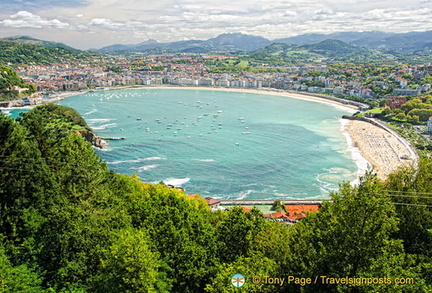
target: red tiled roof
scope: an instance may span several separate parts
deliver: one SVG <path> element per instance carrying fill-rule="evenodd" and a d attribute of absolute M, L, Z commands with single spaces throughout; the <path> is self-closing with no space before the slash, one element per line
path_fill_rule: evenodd
<path fill-rule="evenodd" d="M 220 203 L 220 201 L 210 197 L 206 197 L 204 198 L 209 206 Z"/>
<path fill-rule="evenodd" d="M 241 206 L 241 207 L 245 213 L 247 213 L 251 212 L 252 209 L 249 207 L 245 206 Z"/>
<path fill-rule="evenodd" d="M 263 216 L 265 217 L 273 218 L 275 219 L 284 218 L 289 219 L 288 214 L 283 211 L 281 211 L 271 214 L 267 214 Z"/>
<path fill-rule="evenodd" d="M 319 210 L 320 206 L 321 205 L 285 205 L 286 210 L 289 215 L 291 216 L 305 212 L 315 212 Z"/>

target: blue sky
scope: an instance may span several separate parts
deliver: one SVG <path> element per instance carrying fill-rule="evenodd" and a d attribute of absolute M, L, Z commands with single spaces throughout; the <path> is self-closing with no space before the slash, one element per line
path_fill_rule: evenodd
<path fill-rule="evenodd" d="M 346 31 L 368 31 L 377 30 L 391 32 L 400 32 L 432 30 L 432 0 L 282 0 L 115 0 L 0 0 L 0 37 L 15 35 L 27 35 L 47 40 L 63 42 L 79 49 L 98 48 L 116 43 L 129 44 L 142 42 L 150 38 L 163 42 L 196 39 L 206 39 L 228 32 L 239 32 L 261 36 L 271 39 L 283 38 L 306 33 L 328 33 Z"/>

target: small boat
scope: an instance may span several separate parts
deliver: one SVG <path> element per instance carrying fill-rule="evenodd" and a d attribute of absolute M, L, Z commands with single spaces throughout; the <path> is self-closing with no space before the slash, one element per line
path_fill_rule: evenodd
<path fill-rule="evenodd" d="M 250 132 L 242 132 L 243 136 L 244 135 L 250 134 Z"/>
<path fill-rule="evenodd" d="M 141 121 L 143 119 L 139 117 L 137 118 L 136 119 L 136 120 Z"/>
<path fill-rule="evenodd" d="M 239 143 L 237 142 L 234 144 L 237 146 L 239 146 Z"/>

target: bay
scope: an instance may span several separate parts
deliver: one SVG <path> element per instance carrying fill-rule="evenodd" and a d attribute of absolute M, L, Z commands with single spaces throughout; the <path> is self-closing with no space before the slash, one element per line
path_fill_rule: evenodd
<path fill-rule="evenodd" d="M 340 182 L 355 180 L 358 169 L 349 152 L 346 138 L 343 134 L 340 115 L 351 113 L 349 109 L 326 104 L 280 96 L 246 92 L 209 90 L 152 88 L 93 92 L 67 98 L 59 103 L 76 109 L 100 137 L 125 137 L 124 140 L 109 141 L 111 147 L 97 151 L 113 170 L 130 175 L 135 173 L 145 182 L 163 182 L 185 188 L 187 193 L 195 193 L 222 199 L 298 199 L 327 198 L 330 191 L 337 189 Z"/>

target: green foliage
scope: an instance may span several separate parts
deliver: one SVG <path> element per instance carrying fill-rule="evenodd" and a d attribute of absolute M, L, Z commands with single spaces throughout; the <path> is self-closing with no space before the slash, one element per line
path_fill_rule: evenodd
<path fill-rule="evenodd" d="M 25 83 L 18 75 L 17 72 L 6 66 L 0 66 L 0 101 L 5 100 L 12 100 L 17 99 L 21 97 L 18 91 L 12 89 L 15 86 L 26 89 L 23 93 L 29 95 L 35 92 L 36 90 L 35 86 L 30 84 Z"/>
<path fill-rule="evenodd" d="M 250 213 L 245 213 L 241 207 L 235 207 L 229 211 L 225 219 L 221 222 L 217 228 L 217 237 L 220 243 L 218 251 L 220 258 L 223 262 L 232 262 L 242 255 L 247 255 L 251 247 L 255 235 L 264 228 L 264 220 L 260 211 L 254 208 Z"/>
<path fill-rule="evenodd" d="M 216 253 L 216 240 L 214 227 L 210 224 L 211 212 L 205 204 L 204 200 L 189 199 L 180 191 L 160 185 L 147 185 L 146 199 L 138 202 L 132 206 L 131 212 L 136 229 L 146 229 L 160 255 L 160 259 L 168 265 L 163 269 L 175 289 L 182 292 L 197 292 L 209 282 L 217 262 Z"/>
<path fill-rule="evenodd" d="M 430 172 L 432 165 L 431 160 L 422 159 L 417 170 L 411 168 L 398 171 L 390 176 L 387 185 L 387 189 L 390 190 L 393 196 L 393 201 L 397 203 L 403 203 L 408 205 L 397 205 L 396 209 L 401 220 L 399 224 L 399 230 L 396 235 L 404 241 L 405 250 L 410 253 L 432 256 L 432 236 L 428 230 L 432 228 L 432 214 L 427 205 L 432 205 L 432 200 L 424 196 L 416 195 L 419 193 L 429 193 L 432 187 L 432 176 Z"/>
<path fill-rule="evenodd" d="M 41 289 L 41 280 L 39 276 L 25 265 L 13 266 L 7 256 L 3 247 L 0 242 L 0 292 L 32 293 L 36 293 L 49 292 Z"/>
<path fill-rule="evenodd" d="M 66 61 L 77 60 L 84 60 L 89 59 L 91 55 L 88 53 L 61 47 L 47 47 L 39 45 L 29 44 L 7 41 L 0 41 L 0 64 L 27 64 L 48 65 L 58 63 L 62 63 Z"/>
<path fill-rule="evenodd" d="M 432 76 L 430 74 L 426 74 L 424 78 L 422 78 L 420 82 L 422 83 L 420 84 L 431 84 L 432 86 Z"/>
<path fill-rule="evenodd" d="M 121 230 L 117 233 L 113 235 L 113 242 L 106 252 L 103 260 L 101 269 L 95 278 L 92 291 L 105 293 L 112 292 L 129 292 L 133 293 L 158 291 L 156 292 L 169 292 L 170 287 L 165 283 L 160 282 L 162 278 L 158 276 L 161 273 L 157 270 L 162 266 L 158 258 L 158 253 L 151 249 L 151 243 L 147 235 L 141 230 L 129 229 L 131 230 Z"/>
<path fill-rule="evenodd" d="M 428 121 L 429 117 L 432 117 L 432 104 L 431 106 L 430 104 L 431 108 L 429 109 L 414 109 L 408 112 L 408 115 L 414 116 L 418 116 L 420 121 Z"/>
<path fill-rule="evenodd" d="M 76 130 L 77 125 L 84 132 L 88 127 L 75 111 L 66 107 L 46 105 L 30 111 L 17 121 L 0 114 L 0 236 L 0 292 L 75 292 L 243 292 L 247 291 L 280 292 L 430 292 L 432 288 L 432 216 L 429 208 L 432 204 L 429 194 L 432 189 L 431 160 L 421 160 L 417 169 L 404 169 L 393 175 L 385 183 L 368 173 L 355 188 L 346 182 L 331 196 L 333 202 L 325 202 L 319 212 L 309 214 L 307 218 L 291 226 L 277 222 L 265 221 L 257 208 L 246 214 L 240 206 L 227 211 L 212 212 L 203 199 L 189 198 L 183 192 L 158 184 L 144 184 L 135 176 L 130 177 L 112 172 Z M 334 278 L 412 278 L 416 283 L 396 286 L 385 282 L 378 284 L 357 286 L 352 284 L 323 284 L 320 278 L 318 283 L 304 286 L 293 284 L 278 285 L 252 282 L 254 275 L 262 279 L 266 276 L 285 278 L 289 276 L 305 277 L 326 276 Z M 229 281 L 236 272 L 246 276 L 246 285 L 241 289 L 235 289 Z"/>
<path fill-rule="evenodd" d="M 373 176 L 369 174 L 361 182 L 358 187 L 352 187 L 347 183 L 342 185 L 340 191 L 332 195 L 333 204 L 324 204 L 319 213 L 313 214 L 293 227 L 291 237 L 298 239 L 291 247 L 292 254 L 291 261 L 297 265 L 293 273 L 305 276 L 330 276 L 334 278 L 351 277 L 357 277 L 367 271 L 374 265 L 377 258 L 394 253 L 403 253 L 401 243 L 390 238 L 391 233 L 395 232 L 398 223 L 394 209 L 390 202 L 390 198 L 383 190 L 381 183 Z M 304 289 L 308 292 L 336 292 L 336 286 L 321 283 L 317 285 L 311 285 Z M 344 292 L 351 292 L 352 289 L 340 285 Z M 395 252 L 390 249 L 396 247 Z"/>

